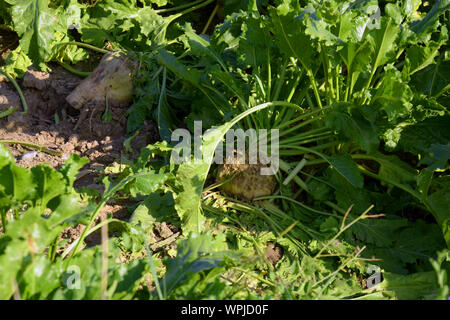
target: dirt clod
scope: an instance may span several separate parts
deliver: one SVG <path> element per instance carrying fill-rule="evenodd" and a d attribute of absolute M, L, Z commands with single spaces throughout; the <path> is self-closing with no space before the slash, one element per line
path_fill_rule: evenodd
<path fill-rule="evenodd" d="M 155 223 L 155 228 L 159 236 L 164 239 L 169 237 L 174 233 L 165 222 L 161 222 L 163 223 Z"/>
<path fill-rule="evenodd" d="M 272 243 L 273 242 L 268 242 L 265 254 L 265 257 L 274 265 L 283 257 L 284 251 L 283 247 L 280 246 L 280 245 Z"/>

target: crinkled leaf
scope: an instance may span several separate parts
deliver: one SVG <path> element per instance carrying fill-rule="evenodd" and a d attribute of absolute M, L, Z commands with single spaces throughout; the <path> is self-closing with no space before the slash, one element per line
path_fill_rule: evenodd
<path fill-rule="evenodd" d="M 375 245 L 379 247 L 386 247 L 391 246 L 394 241 L 396 233 L 402 228 L 407 225 L 407 220 L 405 219 L 394 220 L 390 219 L 365 219 L 356 223 L 351 227 L 350 231 L 357 239 L 362 241 L 365 243 L 370 243 Z"/>
<path fill-rule="evenodd" d="M 412 107 L 411 101 L 413 97 L 412 91 L 406 83 L 402 81 L 400 72 L 392 66 L 390 65 L 385 67 L 385 73 L 381 85 L 377 90 L 372 100 L 373 105 L 385 111 L 388 117 L 389 121 L 395 120 L 397 118 L 408 114 Z"/>
<path fill-rule="evenodd" d="M 176 213 L 174 206 L 174 200 L 172 194 L 167 194 L 161 195 L 157 193 L 152 193 L 142 202 L 139 205 L 134 211 L 130 220 L 130 223 L 134 225 L 137 224 L 141 224 L 143 228 L 148 228 L 153 222 L 157 221 L 161 221 L 171 215 Z"/>
<path fill-rule="evenodd" d="M 32 175 L 33 173 L 33 178 L 37 186 L 36 190 L 37 194 L 36 205 L 40 207 L 42 213 L 47 206 L 47 203 L 55 197 L 63 193 L 67 192 L 66 185 L 67 187 L 67 183 L 64 178 L 63 174 L 45 165 L 40 165 L 31 169 Z"/>
<path fill-rule="evenodd" d="M 409 222 L 405 227 L 394 230 L 390 235 L 393 239 L 393 243 L 386 247 L 377 244 L 377 248 L 373 247 L 369 247 L 364 251 L 363 256 L 368 258 L 372 257 L 382 260 L 375 263 L 388 272 L 392 272 L 404 274 L 408 273 L 408 269 L 404 267 L 407 264 L 414 264 L 421 260 L 426 261 L 434 256 L 437 251 L 445 248 L 445 243 L 442 238 L 439 228 L 436 224 L 427 223 L 421 220 L 413 222 Z"/>
<path fill-rule="evenodd" d="M 271 10 L 270 15 L 272 19 L 273 27 L 273 31 L 276 35 L 275 42 L 283 53 L 288 56 L 297 58 L 303 65 L 310 69 L 314 63 L 313 57 L 315 56 L 316 52 L 313 41 L 311 41 L 310 37 L 305 34 L 305 28 L 302 22 L 302 16 L 298 14 L 300 12 L 290 11 L 285 12 L 284 7 L 280 7 L 276 10 Z"/>
<path fill-rule="evenodd" d="M 316 39 L 328 46 L 336 45 L 343 41 L 338 38 L 338 37 L 331 32 L 332 26 L 322 19 L 319 12 L 316 11 L 309 7 L 305 11 L 305 22 L 306 26 L 305 33 L 311 36 L 311 38 Z"/>
<path fill-rule="evenodd" d="M 209 233 L 203 234 L 191 233 L 189 238 L 178 243 L 177 257 L 169 259 L 165 262 L 167 270 L 164 278 L 159 281 L 164 286 L 164 291 L 168 294 L 179 286 L 188 281 L 190 276 L 199 272 L 219 267 L 224 258 L 224 253 L 219 250 L 225 246 L 215 239 Z"/>
<path fill-rule="evenodd" d="M 425 46 L 412 46 L 406 49 L 406 61 L 409 68 L 410 69 L 409 74 L 411 75 L 423 69 L 433 63 L 434 63 L 434 59 L 439 53 L 439 48 L 441 47 L 441 43 L 433 42 L 435 41 L 431 41 Z"/>
<path fill-rule="evenodd" d="M 0 208 L 7 211 L 11 206 L 20 204 L 27 200 L 30 200 L 34 198 L 36 194 L 36 184 L 31 173 L 27 169 L 16 166 L 12 160 L 9 164 L 0 168 Z M 4 148 L 1 144 L 0 149 Z"/>
<path fill-rule="evenodd" d="M 67 181 L 69 185 L 73 185 L 76 179 L 76 176 L 81 168 L 85 166 L 89 161 L 87 158 L 82 158 L 78 155 L 76 154 L 72 154 L 66 161 L 60 170 L 61 173 L 63 174 Z"/>
<path fill-rule="evenodd" d="M 440 116 L 432 117 L 411 125 L 405 126 L 401 131 L 401 135 L 398 144 L 398 148 L 401 150 L 412 153 L 426 155 L 428 150 L 432 144 L 439 144 L 446 145 L 450 140 L 450 127 L 448 124 L 450 120 L 450 116 L 446 115 L 441 117 Z"/>
<path fill-rule="evenodd" d="M 10 52 L 5 61 L 5 65 L 3 68 L 5 72 L 13 78 L 22 78 L 25 74 L 32 62 L 30 59 L 21 48 L 20 46 L 14 50 Z"/>

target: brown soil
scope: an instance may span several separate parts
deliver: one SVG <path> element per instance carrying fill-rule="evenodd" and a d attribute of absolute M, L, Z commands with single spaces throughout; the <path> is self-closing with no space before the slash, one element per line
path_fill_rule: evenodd
<path fill-rule="evenodd" d="M 105 106 L 94 106 L 89 112 L 87 119 L 75 130 L 75 125 L 80 115 L 79 111 L 74 109 L 65 101 L 65 97 L 80 83 L 81 78 L 68 72 L 59 66 L 54 66 L 51 74 L 30 69 L 26 74 L 23 80 L 19 84 L 22 89 L 29 108 L 25 116 L 18 109 L 14 114 L 0 120 L 0 139 L 34 143 L 52 150 L 63 153 L 61 156 L 53 156 L 43 152 L 18 145 L 9 145 L 8 148 L 16 158 L 19 165 L 25 167 L 30 167 L 40 163 L 47 163 L 54 167 L 61 165 L 73 153 L 89 158 L 91 167 L 103 167 L 114 162 L 119 162 L 123 153 L 123 143 L 125 139 L 126 120 L 125 115 L 126 107 L 111 107 L 112 120 L 105 123 L 101 119 L 105 111 Z M 14 106 L 22 106 L 19 97 L 12 84 L 2 81 L 0 85 L 0 112 Z M 156 126 L 152 124 L 146 124 L 141 132 L 133 141 L 132 145 L 134 154 L 129 157 L 136 156 L 141 148 L 158 140 L 158 135 Z M 37 154 L 28 154 L 23 158 L 23 154 L 35 150 Z"/>
<path fill-rule="evenodd" d="M 65 99 L 83 79 L 70 73 L 58 65 L 51 65 L 52 73 L 39 72 L 31 68 L 25 75 L 23 80 L 18 80 L 28 105 L 28 113 L 24 116 L 22 106 L 18 93 L 10 83 L 0 80 L 0 112 L 14 106 L 18 107 L 15 113 L 5 118 L 0 118 L 0 140 L 10 140 L 33 143 L 57 152 L 62 155 L 51 155 L 42 151 L 17 144 L 10 144 L 6 146 L 15 158 L 17 165 L 28 168 L 45 163 L 55 168 L 59 168 L 71 154 L 77 154 L 83 157 L 87 157 L 90 161 L 81 171 L 81 176 L 75 183 L 76 188 L 87 186 L 103 192 L 103 186 L 96 183 L 98 176 L 96 172 L 113 163 L 121 163 L 122 158 L 134 159 L 138 156 L 141 148 L 159 140 L 157 126 L 151 123 L 146 123 L 143 128 L 131 144 L 133 154 L 127 154 L 124 149 L 123 144 L 125 140 L 126 122 L 125 113 L 128 106 L 115 107 L 110 105 L 111 121 L 103 123 L 102 116 L 105 111 L 105 106 L 98 105 L 88 110 L 89 114 L 77 129 L 75 126 L 81 114 L 67 103 Z M 129 215 L 127 207 L 130 203 L 122 203 L 112 199 L 101 211 L 99 217 L 110 213 L 116 218 L 124 220 L 128 219 Z M 61 237 L 71 242 L 79 236 L 83 230 L 84 226 L 66 229 Z M 98 234 L 93 234 L 86 239 L 87 246 L 99 244 Z"/>
<path fill-rule="evenodd" d="M 124 202 L 114 204 L 115 200 L 111 198 L 110 204 L 106 204 L 100 211 L 98 216 L 94 222 L 94 226 L 99 223 L 109 214 L 115 218 L 121 220 L 128 220 L 130 216 L 127 207 L 130 203 Z M 63 246 L 59 248 L 57 254 L 62 254 L 67 247 L 73 242 L 80 237 L 85 228 L 85 225 L 78 225 L 75 227 L 68 227 L 61 233 L 60 237 L 60 241 L 67 240 L 67 241 Z M 85 242 L 88 247 L 99 245 L 101 242 L 101 230 L 98 230 L 86 237 Z M 109 234 L 110 237 L 115 235 L 115 231 L 110 231 Z"/>
<path fill-rule="evenodd" d="M 7 58 L 8 54 L 18 46 L 19 42 L 19 38 L 18 38 L 16 33 L 15 32 L 3 29 L 0 29 L 0 65 L 3 65 L 3 61 Z"/>
<path fill-rule="evenodd" d="M 280 245 L 272 243 L 273 242 L 268 242 L 265 254 L 265 256 L 274 266 L 283 256 L 284 252 L 283 247 L 280 246 Z"/>

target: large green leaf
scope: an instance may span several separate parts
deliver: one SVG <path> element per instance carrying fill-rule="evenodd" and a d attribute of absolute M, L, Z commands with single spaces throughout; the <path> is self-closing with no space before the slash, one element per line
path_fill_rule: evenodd
<path fill-rule="evenodd" d="M 377 68 L 390 60 L 395 57 L 397 45 L 395 41 L 399 34 L 400 30 L 399 26 L 390 18 L 382 17 L 380 24 L 380 28 L 376 28 L 369 32 L 371 44 L 373 48 L 373 59 L 372 72 L 374 73 Z"/>
<path fill-rule="evenodd" d="M 429 148 L 434 144 L 446 145 L 450 140 L 450 127 L 448 124 L 450 120 L 450 116 L 447 115 L 443 116 L 439 116 L 431 117 L 417 123 L 406 126 L 402 128 L 398 142 L 398 148 L 403 151 L 427 156 Z"/>
<path fill-rule="evenodd" d="M 393 219 L 365 219 L 353 225 L 350 231 L 357 239 L 367 243 L 373 244 L 378 247 L 387 247 L 392 245 L 395 240 L 395 236 L 397 232 L 407 225 L 407 220 L 405 219 L 391 220 Z"/>
<path fill-rule="evenodd" d="M 409 69 L 410 67 L 409 74 L 411 75 L 423 69 L 434 62 L 434 58 L 439 54 L 439 49 L 442 44 L 434 41 L 430 41 L 426 46 L 412 46 L 406 49 L 406 59 Z"/>
<path fill-rule="evenodd" d="M 393 155 L 385 155 L 380 153 L 376 153 L 376 154 L 369 156 L 374 160 L 379 163 L 380 167 L 378 173 L 381 177 L 384 177 L 392 181 L 399 183 L 404 183 L 415 182 L 415 178 L 418 172 L 408 164 L 400 160 L 397 156 Z"/>
<path fill-rule="evenodd" d="M 273 39 L 270 35 L 269 28 L 269 24 L 267 20 L 260 16 L 255 14 L 249 14 L 243 18 L 244 20 L 241 28 L 242 32 L 239 42 L 239 46 L 236 48 L 239 55 L 238 59 L 245 66 L 250 66 L 264 70 L 271 58 L 270 55 Z"/>
<path fill-rule="evenodd" d="M 36 257 L 25 269 L 23 272 L 23 276 L 21 285 L 23 285 L 23 290 L 20 290 L 22 299 L 46 299 L 50 293 L 61 285 L 59 277 L 59 270 L 53 266 L 49 258 L 44 255 Z"/>
<path fill-rule="evenodd" d="M 350 41 L 344 44 L 340 54 L 346 65 L 349 73 L 351 75 L 355 72 L 364 72 L 370 70 L 370 66 L 372 51 L 373 50 L 368 41 L 358 43 Z"/>
<path fill-rule="evenodd" d="M 372 104 L 380 109 L 384 110 L 386 112 L 389 121 L 395 120 L 396 118 L 407 115 L 412 107 L 411 101 L 413 97 L 412 92 L 408 85 L 401 79 L 401 74 L 396 68 L 391 65 L 387 65 L 385 68 L 385 74 L 381 84 L 377 90 L 372 100 Z"/>
<path fill-rule="evenodd" d="M 5 0 L 12 5 L 11 12 L 15 30 L 21 38 L 20 43 L 21 47 L 28 55 L 35 64 L 43 62 L 50 56 L 54 43 L 57 38 L 57 33 L 66 34 L 66 26 L 61 25 L 58 18 L 48 6 L 50 1 L 46 0 Z"/>
<path fill-rule="evenodd" d="M 378 149 L 379 141 L 375 125 L 365 118 L 364 110 L 355 105 L 348 103 L 339 103 L 334 105 L 334 107 L 325 117 L 325 123 L 327 127 L 337 131 L 340 136 L 340 138 L 346 141 L 354 141 L 361 149 L 370 153 Z"/>
<path fill-rule="evenodd" d="M 341 155 L 337 154 L 329 157 L 329 161 L 333 168 L 335 169 L 355 187 L 358 188 L 363 188 L 364 180 L 358 168 L 353 160 L 350 155 L 346 154 Z"/>
<path fill-rule="evenodd" d="M 213 49 L 209 40 L 197 34 L 190 24 L 186 24 L 184 28 L 185 30 L 185 36 L 187 39 L 191 50 L 194 55 L 199 56 L 207 56 L 211 57 L 218 63 L 219 63 L 222 68 L 226 70 L 226 68 L 219 54 L 215 51 Z"/>
<path fill-rule="evenodd" d="M 433 29 L 437 26 L 439 22 L 439 18 L 442 13 L 450 9 L 450 4 L 449 0 L 436 0 L 432 8 L 426 15 L 423 19 L 417 21 L 411 22 L 411 27 L 414 32 L 418 34 L 426 33 Z"/>
<path fill-rule="evenodd" d="M 27 169 L 16 166 L 13 159 L 4 146 L 0 142 L 0 213 L 2 214 L 13 207 L 16 209 L 26 201 L 34 198 L 36 194 L 36 184 L 31 173 Z"/>
<path fill-rule="evenodd" d="M 219 249 L 226 249 L 219 239 L 214 239 L 210 233 L 203 234 L 191 233 L 187 239 L 178 243 L 178 252 L 176 258 L 169 259 L 165 262 L 167 270 L 164 278 L 160 280 L 165 296 L 170 296 L 170 293 L 180 286 L 186 283 L 194 274 L 215 268 L 220 267 L 225 255 L 225 253 Z"/>
<path fill-rule="evenodd" d="M 36 204 L 40 209 L 42 213 L 43 213 L 49 201 L 61 194 L 67 192 L 66 187 L 67 183 L 62 174 L 45 165 L 40 165 L 32 168 L 33 177 L 36 182 L 37 188 L 36 187 L 37 195 Z"/>
<path fill-rule="evenodd" d="M 14 290 L 13 281 L 16 277 L 16 275 L 19 270 L 21 266 L 22 260 L 28 251 L 28 244 L 24 241 L 9 241 L 4 252 L 0 257 L 0 299 L 6 300 L 10 299 L 13 294 Z"/>
<path fill-rule="evenodd" d="M 384 281 L 380 284 L 380 287 L 387 291 L 385 295 L 393 294 L 397 299 L 404 300 L 435 299 L 439 292 L 439 287 L 436 274 L 433 270 L 429 272 L 421 272 L 408 275 L 400 275 L 387 272 L 383 274 Z"/>
<path fill-rule="evenodd" d="M 414 87 L 419 91 L 425 94 L 430 97 L 434 97 L 444 92 L 449 90 L 450 86 L 450 60 L 439 59 L 436 63 L 429 66 L 415 73 L 411 78 L 411 82 Z"/>
<path fill-rule="evenodd" d="M 271 10 L 270 15 L 272 19 L 273 27 L 273 31 L 276 36 L 275 40 L 282 53 L 290 57 L 294 57 L 300 61 L 303 66 L 310 70 L 311 70 L 314 63 L 313 57 L 315 56 L 316 52 L 314 47 L 314 43 L 309 36 L 305 34 L 305 26 L 303 25 L 301 17 L 298 11 L 290 8 L 287 11 L 285 6 L 281 6 L 276 10 Z"/>
<path fill-rule="evenodd" d="M 9 299 L 13 291 L 13 279 L 17 278 L 17 274 L 20 268 L 25 268 L 24 272 L 25 290 L 22 290 L 23 298 L 46 298 L 49 293 L 60 285 L 55 274 L 58 270 L 50 265 L 47 256 L 43 254 L 50 244 L 59 239 L 59 234 L 67 224 L 69 218 L 79 215 L 83 210 L 80 205 L 78 196 L 74 194 L 72 186 L 79 169 L 84 165 L 86 159 L 82 159 L 78 156 L 71 156 L 61 171 L 57 171 L 45 165 L 39 165 L 30 170 L 18 167 L 4 147 L 0 143 L 0 214 L 4 215 L 8 210 L 12 209 L 20 214 L 14 215 L 14 220 L 10 219 L 7 225 L 2 227 L 4 233 L 0 240 L 0 291 L 0 298 Z M 30 260 L 25 261 L 24 257 L 36 255 L 36 259 L 27 267 Z M 39 284 L 32 283 L 37 280 Z M 21 285 L 19 278 L 17 282 Z M 50 211 L 46 212 L 47 207 Z"/>
<path fill-rule="evenodd" d="M 133 225 L 141 224 L 142 228 L 148 228 L 156 221 L 161 222 L 169 217 L 173 214 L 176 216 L 176 212 L 174 208 L 174 200 L 172 194 L 167 194 L 161 195 L 158 193 L 152 193 L 142 202 L 138 206 L 133 213 L 132 217 L 130 219 L 130 223 Z"/>
<path fill-rule="evenodd" d="M 377 264 L 386 271 L 395 273 L 408 274 L 408 269 L 407 264 L 413 264 L 433 258 L 436 252 L 446 248 L 446 244 L 443 240 L 439 227 L 434 223 L 427 223 L 421 220 L 413 222 L 407 222 L 402 220 L 405 224 L 399 228 L 393 228 L 387 227 L 385 231 L 379 229 L 380 232 L 384 232 L 384 236 L 392 241 L 384 244 L 376 242 L 377 247 L 370 246 L 364 251 L 363 256 L 368 257 L 374 257 L 381 260 Z M 361 224 L 354 226 L 359 229 Z"/>
<path fill-rule="evenodd" d="M 196 86 L 200 86 L 200 80 L 201 76 L 199 72 L 195 69 L 186 67 L 175 58 L 176 57 L 165 50 L 161 49 L 158 52 L 158 62 L 162 65 L 166 66 L 170 70 L 179 77 L 188 81 L 192 84 Z"/>

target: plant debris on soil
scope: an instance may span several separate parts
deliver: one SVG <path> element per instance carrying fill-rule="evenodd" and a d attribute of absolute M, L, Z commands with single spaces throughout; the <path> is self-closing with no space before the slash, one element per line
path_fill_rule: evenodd
<path fill-rule="evenodd" d="M 106 123 L 101 119 L 106 107 L 99 107 L 102 103 L 93 104 L 93 110 L 89 110 L 89 116 L 76 128 L 81 113 L 70 105 L 66 99 L 81 82 L 82 78 L 67 71 L 62 67 L 54 65 L 51 72 L 40 72 L 31 67 L 20 84 L 29 108 L 27 114 L 23 114 L 20 108 L 10 116 L 0 119 L 0 140 L 5 140 L 19 142 L 15 144 L 6 144 L 7 148 L 15 158 L 17 165 L 26 168 L 32 168 L 39 164 L 47 164 L 54 168 L 60 168 L 73 153 L 91 160 L 82 170 L 74 185 L 77 189 L 88 187 L 103 192 L 104 188 L 103 184 L 97 182 L 100 172 L 105 168 L 114 163 L 120 163 L 123 157 L 135 159 L 142 148 L 159 140 L 157 128 L 153 123 L 145 123 L 141 130 L 132 141 L 131 148 L 131 155 L 124 147 L 126 124 L 125 113 L 131 102 L 117 106 L 113 103 L 109 109 L 112 115 L 112 119 Z M 15 88 L 9 83 L 5 81 L 0 81 L 0 112 L 9 108 L 21 106 L 20 98 Z M 99 223 L 103 215 L 110 214 L 116 219 L 127 220 L 130 216 L 126 205 L 111 205 L 107 204 L 101 210 L 100 214 L 95 223 Z M 66 246 L 79 237 L 85 226 L 80 225 L 66 229 L 60 237 L 69 241 Z M 100 232 L 98 231 L 87 237 L 86 242 L 89 247 L 100 243 Z M 26 146 L 19 143 L 32 143 L 61 154 L 55 155 Z"/>
<path fill-rule="evenodd" d="M 64 163 L 71 154 L 76 154 L 87 157 L 90 161 L 91 168 L 100 166 L 104 167 L 114 162 L 120 162 L 124 151 L 123 142 L 125 141 L 126 123 L 125 113 L 128 105 L 119 106 L 111 106 L 109 110 L 113 118 L 105 124 L 101 117 L 105 111 L 105 106 L 88 110 L 88 116 L 76 130 L 74 129 L 81 113 L 67 103 L 66 98 L 79 84 L 83 79 L 56 65 L 51 73 L 37 71 L 31 68 L 25 75 L 21 86 L 29 108 L 28 113 L 24 115 L 19 109 L 14 114 L 1 119 L 0 136 L 2 140 L 10 140 L 33 143 L 62 154 L 61 156 L 53 156 L 46 153 L 16 144 L 6 146 L 17 159 L 19 165 L 29 168 L 41 163 L 48 163 L 53 167 L 57 167 Z M 138 154 L 141 148 L 159 140 L 157 129 L 153 123 L 147 123 L 133 140 L 132 147 L 134 157 Z M 3 81 L 0 84 L 0 112 L 8 108 L 20 106 L 21 102 L 16 90 L 10 83 Z M 22 157 L 30 151 L 37 151 L 36 155 L 32 157 Z"/>

